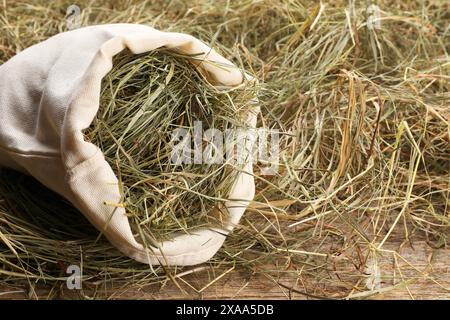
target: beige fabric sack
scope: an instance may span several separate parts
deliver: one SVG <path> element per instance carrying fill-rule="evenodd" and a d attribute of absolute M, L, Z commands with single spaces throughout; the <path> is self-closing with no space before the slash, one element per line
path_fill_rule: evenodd
<path fill-rule="evenodd" d="M 211 258 L 223 244 L 226 236 L 239 221 L 247 206 L 254 196 L 254 180 L 252 176 L 252 162 L 250 157 L 232 190 L 229 200 L 225 204 L 229 212 L 229 219 L 220 230 L 201 228 L 189 234 L 176 234 L 172 240 L 163 242 L 156 248 L 146 249 L 134 239 L 124 209 L 106 204 L 120 202 L 118 180 L 99 149 L 91 143 L 84 141 L 82 131 L 92 123 L 99 106 L 101 79 L 112 69 L 112 57 L 127 47 L 135 54 L 146 52 L 160 47 L 175 48 L 189 54 L 204 53 L 204 59 L 230 66 L 225 68 L 204 61 L 199 65 L 217 85 L 234 86 L 242 83 L 244 76 L 251 80 L 230 62 L 198 40 L 186 34 L 162 32 L 146 26 L 129 24 L 93 26 L 62 33 L 27 49 L 0 66 L 0 166 L 8 167 L 32 175 L 43 184 L 66 198 L 124 254 L 138 261 L 155 265 L 192 265 L 204 262 Z M 249 126 L 255 127 L 257 108 L 248 117 Z"/>

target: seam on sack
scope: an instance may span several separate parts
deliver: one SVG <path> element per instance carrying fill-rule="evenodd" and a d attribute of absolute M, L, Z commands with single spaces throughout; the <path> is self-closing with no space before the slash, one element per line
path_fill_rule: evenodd
<path fill-rule="evenodd" d="M 96 152 L 92 156 L 87 159 L 84 160 L 70 169 L 67 169 L 65 180 L 68 181 L 75 181 L 80 178 L 78 174 L 78 172 L 84 168 L 90 168 L 90 170 L 89 171 L 94 169 L 98 166 L 93 166 L 91 165 L 97 162 L 94 160 L 100 159 L 103 154 L 97 146 L 97 148 Z"/>
<path fill-rule="evenodd" d="M 35 156 L 53 158 L 61 158 L 61 153 L 57 152 L 53 153 L 49 152 L 42 152 L 34 151 L 28 152 L 19 150 L 14 148 L 6 147 L 2 145 L 0 145 L 0 149 L 1 149 L 7 152 L 12 153 L 19 155 L 30 156 Z"/>

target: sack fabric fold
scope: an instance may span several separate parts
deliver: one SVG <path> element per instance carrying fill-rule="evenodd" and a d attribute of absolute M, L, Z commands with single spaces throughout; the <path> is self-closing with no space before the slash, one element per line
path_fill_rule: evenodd
<path fill-rule="evenodd" d="M 153 248 L 146 248 L 135 240 L 124 208 L 116 205 L 122 201 L 117 178 L 98 147 L 84 140 L 82 131 L 90 126 L 99 108 L 101 80 L 112 69 L 112 57 L 126 48 L 135 54 L 142 53 L 163 47 L 180 51 L 187 54 L 202 54 L 203 62 L 194 64 L 215 84 L 230 87 L 240 85 L 245 79 L 254 80 L 205 44 L 190 35 L 159 31 L 148 26 L 131 24 L 114 24 L 87 27 L 59 34 L 23 51 L 0 66 L 0 166 L 11 168 L 33 176 L 43 184 L 67 199 L 117 248 L 126 255 L 138 261 L 154 265 L 195 265 L 209 260 L 221 247 L 227 235 L 239 221 L 255 192 L 251 153 L 247 158 L 244 169 L 239 175 L 225 204 L 229 215 L 221 229 L 199 228 L 189 233 L 175 234 L 171 240 L 164 241 Z M 258 107 L 250 113 L 247 120 L 250 127 L 255 127 Z"/>

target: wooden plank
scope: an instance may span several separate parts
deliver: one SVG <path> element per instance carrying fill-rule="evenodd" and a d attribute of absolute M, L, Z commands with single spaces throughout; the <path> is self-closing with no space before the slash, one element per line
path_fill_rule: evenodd
<path fill-rule="evenodd" d="M 328 297 L 340 298 L 399 299 L 450 299 L 450 249 L 433 249 L 424 241 L 416 241 L 413 246 L 406 245 L 399 243 L 387 243 L 384 248 L 393 252 L 386 251 L 381 255 L 373 256 L 367 260 L 363 275 L 358 274 L 354 266 L 342 260 L 337 260 L 334 264 L 334 270 L 332 275 L 335 279 L 327 289 L 329 293 Z M 127 299 L 280 299 L 307 299 L 316 298 L 314 290 L 305 291 L 301 284 L 301 278 L 292 274 L 281 275 L 275 279 L 271 279 L 261 274 L 252 274 L 248 271 L 242 270 L 222 270 L 222 273 L 208 269 L 195 272 L 198 267 L 192 272 L 184 275 L 178 276 L 177 281 L 179 287 L 170 281 L 162 285 L 153 285 L 145 286 L 139 289 L 117 288 L 105 291 L 96 291 L 95 296 L 99 298 L 105 297 Z M 20 288 L 0 288 L 0 299 L 20 299 L 27 298 L 27 294 L 23 292 L 5 292 L 21 290 Z M 64 290 L 59 298 L 80 298 L 80 292 Z M 37 288 L 37 295 L 41 298 L 46 298 L 49 291 L 43 288 Z M 354 282 L 357 275 L 361 280 L 354 285 L 354 290 L 348 290 L 348 284 Z M 84 295 L 95 295 L 84 287 Z M 213 279 L 217 279 L 211 285 L 207 286 Z"/>

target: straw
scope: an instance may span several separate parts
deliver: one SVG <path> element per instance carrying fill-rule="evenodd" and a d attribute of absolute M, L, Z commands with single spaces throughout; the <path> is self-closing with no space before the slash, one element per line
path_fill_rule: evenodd
<path fill-rule="evenodd" d="M 3 172 L 0 181 L 3 189 L 0 202 L 1 268 L 0 283 L 14 286 L 53 288 L 49 297 L 65 292 L 65 269 L 57 263 L 83 264 L 84 293 L 91 297 L 120 297 L 125 292 L 169 281 L 193 292 L 198 280 L 203 294 L 215 286 L 214 278 L 233 269 L 243 278 L 241 292 L 261 276 L 273 282 L 286 296 L 339 298 L 368 297 L 377 293 L 376 287 L 383 287 L 383 292 L 405 285 L 412 297 L 419 293 L 409 288 L 416 282 L 439 281 L 401 255 L 400 248 L 419 239 L 437 248 L 447 248 L 450 231 L 449 207 L 450 199 L 449 51 L 448 4 L 443 1 L 428 3 L 420 1 L 380 3 L 377 12 L 369 11 L 366 2 L 338 1 L 328 4 L 311 1 L 240 1 L 220 3 L 209 1 L 190 2 L 180 1 L 168 2 L 108 1 L 79 1 L 82 24 L 125 22 L 143 23 L 165 30 L 189 33 L 203 40 L 240 67 L 256 75 L 264 84 L 259 96 L 262 112 L 258 126 L 281 131 L 279 172 L 273 176 L 261 176 L 260 165 L 255 166 L 257 194 L 238 227 L 227 239 L 223 248 L 199 273 L 211 275 L 191 282 L 184 275 L 197 269 L 180 268 L 152 269 L 123 257 L 102 239 L 94 243 L 97 232 L 87 226 L 85 220 L 64 201 L 35 184 L 20 175 Z M 32 7 L 17 2 L 0 9 L 0 61 L 5 61 L 24 48 L 65 29 L 64 10 L 70 3 L 36 1 Z M 406 262 L 407 268 L 395 264 L 395 273 L 382 273 L 382 281 L 368 287 L 365 280 L 375 278 L 368 267 L 370 261 L 381 261 L 383 256 Z M 180 217 L 162 213 L 162 230 L 173 230 Z M 180 219 L 184 229 L 191 225 Z M 262 289 L 261 296 L 271 293 Z M 46 224 L 34 223 L 38 218 Z M 288 283 L 283 279 L 295 279 Z"/>
<path fill-rule="evenodd" d="M 176 231 L 187 231 L 193 227 L 211 225 L 215 219 L 210 214 L 214 207 L 220 207 L 227 198 L 241 168 L 237 162 L 225 157 L 225 150 L 219 150 L 223 145 L 223 136 L 219 136 L 221 142 L 206 138 L 203 131 L 210 129 L 223 131 L 246 128 L 244 120 L 251 107 L 251 100 L 255 93 L 252 85 L 242 85 L 238 88 L 218 89 L 207 82 L 193 64 L 195 56 L 187 56 L 165 50 L 157 50 L 148 54 L 134 55 L 127 51 L 115 57 L 113 70 L 104 78 L 100 101 L 100 108 L 92 125 L 85 133 L 86 139 L 100 147 L 121 182 L 120 188 L 123 193 L 124 205 L 136 232 L 140 235 L 146 235 L 153 241 Z M 181 156 L 174 147 L 178 144 L 188 147 L 188 152 L 182 154 L 187 157 L 177 164 L 174 155 Z M 185 130 L 185 144 L 173 140 L 175 132 L 180 129 Z M 200 139 L 201 160 L 196 158 L 194 140 Z M 213 150 L 209 158 L 208 149 Z M 215 155 L 219 161 L 213 161 Z"/>

